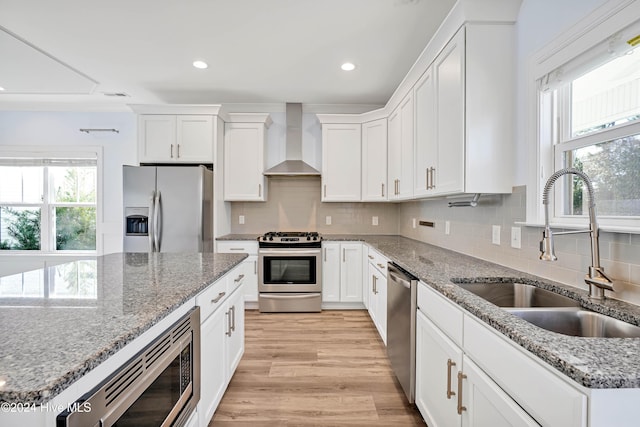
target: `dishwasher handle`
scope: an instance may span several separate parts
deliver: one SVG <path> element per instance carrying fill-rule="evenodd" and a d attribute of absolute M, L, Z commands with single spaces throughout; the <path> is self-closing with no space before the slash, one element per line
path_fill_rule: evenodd
<path fill-rule="evenodd" d="M 418 279 L 391 262 L 388 263 L 387 276 L 389 278 L 387 279 L 399 284 L 408 289 L 411 289 L 412 285 L 412 282 L 417 282 Z"/>

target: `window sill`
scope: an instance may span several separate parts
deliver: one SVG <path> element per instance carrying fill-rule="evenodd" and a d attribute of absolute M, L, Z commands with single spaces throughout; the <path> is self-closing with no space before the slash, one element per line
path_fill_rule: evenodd
<path fill-rule="evenodd" d="M 640 227 L 624 226 L 619 226 L 603 225 L 599 224 L 599 228 L 602 232 L 617 233 L 640 234 Z M 583 224 L 552 222 L 550 224 L 553 229 L 569 229 L 573 230 L 588 229 L 588 222 Z M 544 223 L 530 222 L 515 222 L 516 225 L 528 227 L 541 228 L 545 227 Z"/>

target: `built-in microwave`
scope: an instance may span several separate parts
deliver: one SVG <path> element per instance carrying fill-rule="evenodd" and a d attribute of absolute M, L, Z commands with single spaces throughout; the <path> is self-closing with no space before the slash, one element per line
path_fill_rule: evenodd
<path fill-rule="evenodd" d="M 100 385 L 85 395 L 57 417 L 57 427 L 134 427 L 184 426 L 194 410 L 200 398 L 200 308 L 196 307 L 131 359 Z"/>

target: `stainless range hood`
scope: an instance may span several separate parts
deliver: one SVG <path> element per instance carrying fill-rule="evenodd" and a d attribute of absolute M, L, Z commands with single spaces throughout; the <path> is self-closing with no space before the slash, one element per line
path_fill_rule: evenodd
<path fill-rule="evenodd" d="M 264 176 L 319 176 L 320 172 L 306 163 L 302 159 L 302 103 L 286 103 L 286 131 L 285 160 L 264 172 Z"/>

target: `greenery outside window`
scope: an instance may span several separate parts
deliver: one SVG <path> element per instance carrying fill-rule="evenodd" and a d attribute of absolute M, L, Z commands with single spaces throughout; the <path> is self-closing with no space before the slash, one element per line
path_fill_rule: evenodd
<path fill-rule="evenodd" d="M 601 224 L 613 227 L 640 227 L 640 46 L 635 49 L 637 37 L 615 35 L 542 77 L 538 82 L 540 101 L 540 131 L 542 148 L 548 145 L 554 171 L 570 167 L 584 171 L 593 181 L 597 213 Z M 573 175 L 565 175 L 558 182 L 560 188 L 554 193 L 552 222 L 564 224 L 584 224 L 584 218 L 588 215 L 587 206 L 588 200 L 586 189 L 581 179 Z M 636 22 L 623 34 L 636 34 L 640 27 Z M 552 172 L 547 170 L 543 174 L 545 181 Z"/>
<path fill-rule="evenodd" d="M 97 158 L 0 158 L 0 251 L 37 251 L 47 253 L 66 251 L 96 252 L 97 194 Z"/>

